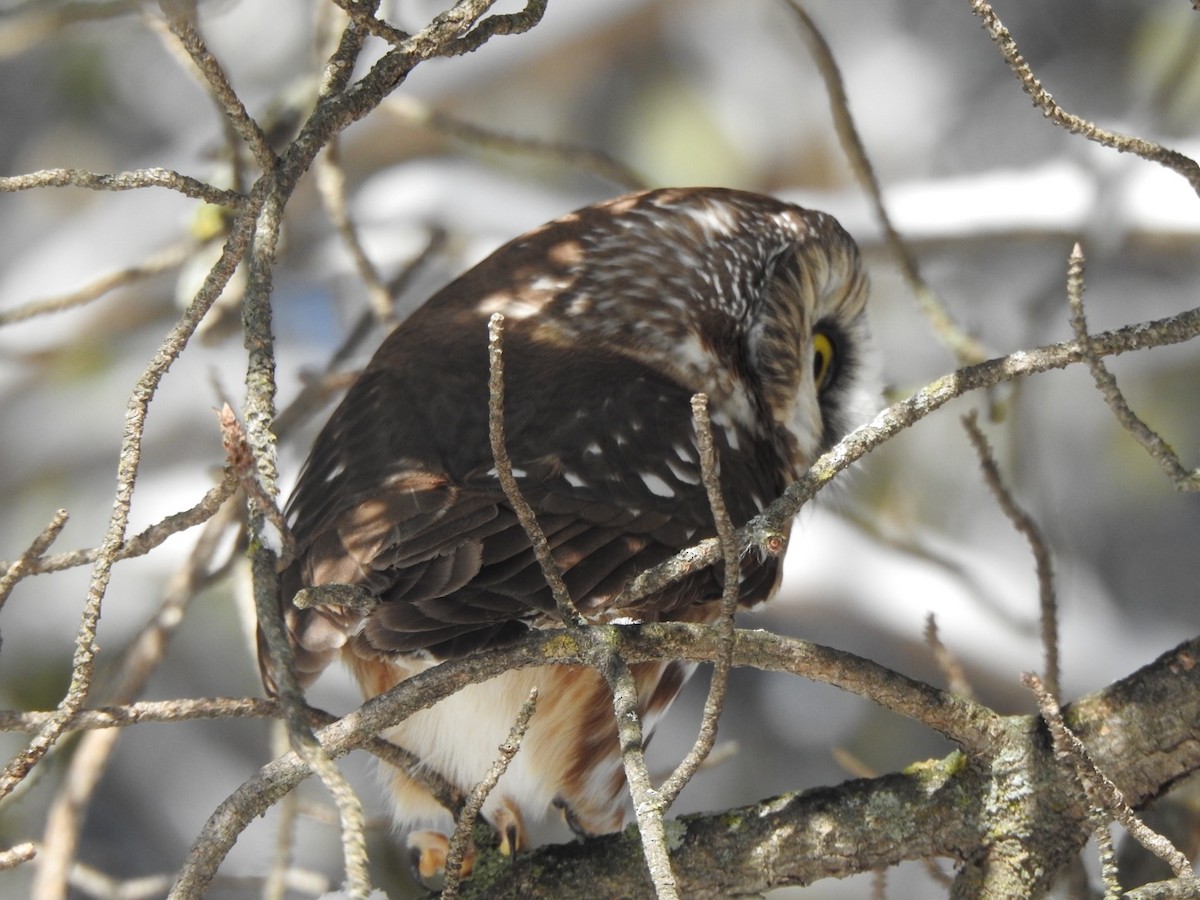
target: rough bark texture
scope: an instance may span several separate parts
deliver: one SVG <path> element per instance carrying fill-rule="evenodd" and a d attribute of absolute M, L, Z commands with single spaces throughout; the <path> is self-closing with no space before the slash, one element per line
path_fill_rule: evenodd
<path fill-rule="evenodd" d="M 674 865 L 684 897 L 711 898 L 752 895 L 777 887 L 809 883 L 823 877 L 842 877 L 909 859 L 948 857 L 961 863 L 955 897 L 1039 896 L 1085 842 L 1091 830 L 1089 811 L 1072 773 L 1054 754 L 1042 720 L 1028 715 L 1004 718 L 990 749 L 969 758 L 958 751 L 943 760 L 914 764 L 904 772 L 778 797 L 736 810 L 683 817 L 667 825 Z M 1127 678 L 1071 704 L 1065 711 L 1068 724 L 1085 742 L 1098 766 L 1114 780 L 1134 807 L 1142 805 L 1200 766 L 1200 639 L 1192 639 Z M 546 846 L 512 861 L 486 857 L 463 892 L 466 898 L 538 898 L 653 897 L 648 877 L 635 886 L 628 875 L 642 866 L 636 829 L 575 844 Z"/>

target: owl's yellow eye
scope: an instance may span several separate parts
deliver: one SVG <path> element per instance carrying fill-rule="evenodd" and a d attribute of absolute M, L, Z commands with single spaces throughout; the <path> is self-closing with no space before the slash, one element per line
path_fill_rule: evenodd
<path fill-rule="evenodd" d="M 836 351 L 833 341 L 827 333 L 818 330 L 813 336 L 813 376 L 815 388 L 819 391 L 825 388 L 831 381 L 836 368 Z"/>

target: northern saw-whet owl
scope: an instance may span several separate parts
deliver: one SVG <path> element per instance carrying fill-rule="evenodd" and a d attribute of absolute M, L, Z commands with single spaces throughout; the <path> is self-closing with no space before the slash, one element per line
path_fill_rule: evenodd
<path fill-rule="evenodd" d="M 561 626 L 551 591 L 498 481 L 488 436 L 488 319 L 497 311 L 505 316 L 506 445 L 522 494 L 536 512 L 576 606 L 592 620 L 714 622 L 722 587 L 719 566 L 701 571 L 627 607 L 612 604 L 629 579 L 716 532 L 701 475 L 690 404 L 693 393 L 707 393 L 723 495 L 736 526 L 758 513 L 870 409 L 866 288 L 856 244 L 832 217 L 749 192 L 699 188 L 644 191 L 586 207 L 516 238 L 434 295 L 389 335 L 317 438 L 287 509 L 299 556 L 282 574 L 281 605 L 302 685 L 339 656 L 370 697 L 444 660 L 512 642 L 532 629 Z M 524 668 L 467 688 L 389 730 L 388 736 L 465 794 L 483 777 L 534 685 L 540 698 L 522 746 L 481 810 L 508 852 L 526 843 L 526 826 L 556 805 L 578 834 L 618 830 L 626 816 L 625 784 L 609 690 L 601 676 L 587 667 Z M 426 877 L 440 866 L 453 821 L 426 789 L 390 765 L 384 774 L 397 826 L 418 829 L 414 860 Z M 676 695 L 691 667 L 671 661 L 633 665 L 647 737 Z M 301 610 L 291 602 L 299 589 L 328 584 L 357 584 L 379 601 L 367 612 L 327 604 Z M 751 553 L 742 564 L 740 603 L 751 606 L 769 598 L 780 582 L 781 560 Z"/>

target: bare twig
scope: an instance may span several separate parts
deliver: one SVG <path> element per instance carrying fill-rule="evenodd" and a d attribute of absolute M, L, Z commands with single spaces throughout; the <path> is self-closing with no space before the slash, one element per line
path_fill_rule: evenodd
<path fill-rule="evenodd" d="M 948 689 L 953 693 L 971 700 L 975 699 L 973 689 L 959 660 L 945 645 L 940 638 L 935 613 L 929 612 L 926 618 L 924 637 L 934 656 L 934 660 L 946 681 Z"/>
<path fill-rule="evenodd" d="M 645 737 L 638 708 L 639 700 L 636 683 L 625 658 L 613 644 L 597 643 L 588 660 L 604 677 L 612 693 L 620 751 L 646 863 L 658 900 L 678 900 L 679 894 L 675 875 L 671 867 L 662 798 L 654 788 L 644 755 Z M 597 632 L 584 632 L 593 636 Z"/>
<path fill-rule="evenodd" d="M 936 334 L 953 354 L 959 365 L 977 363 L 987 358 L 986 350 L 977 339 L 966 333 L 954 319 L 920 272 L 918 261 L 910 248 L 895 228 L 883 200 L 881 187 L 851 114 L 843 80 L 834 55 L 819 28 L 798 0 L 784 0 L 798 18 L 807 43 L 824 81 L 828 92 L 836 131 L 851 168 L 870 200 L 883 229 L 887 243 L 899 261 L 902 273 L 921 310 L 929 320 Z"/>
<path fill-rule="evenodd" d="M 67 723 L 64 732 L 118 728 L 151 723 L 170 723 L 208 719 L 282 718 L 282 709 L 275 700 L 256 698 L 231 698 L 218 697 L 154 701 L 141 701 L 81 710 Z M 454 814 L 462 806 L 463 796 L 437 773 L 428 770 L 414 754 L 391 742 L 380 738 L 373 738 L 362 745 L 362 749 L 407 773 L 410 778 L 420 782 L 439 803 Z M 0 732 L 35 733 L 53 717 L 54 712 L 0 710 Z M 307 717 L 322 727 L 338 721 L 336 716 L 310 706 L 305 709 Z"/>
<path fill-rule="evenodd" d="M 1072 328 L 1077 341 L 1085 348 L 1084 360 L 1092 375 L 1094 383 L 1118 421 L 1158 464 L 1173 485 L 1180 491 L 1200 491 L 1200 469 L 1189 471 L 1169 444 L 1139 418 L 1129 406 L 1114 377 L 1096 354 L 1092 352 L 1084 307 L 1084 256 L 1080 245 L 1076 242 L 1070 256 L 1067 282 Z"/>
<path fill-rule="evenodd" d="M 452 8 L 436 16 L 426 28 L 404 41 L 396 50 L 405 55 L 411 54 L 420 59 L 463 55 L 479 48 L 494 36 L 516 34 L 527 31 L 539 22 L 547 7 L 547 0 L 527 0 L 524 8 L 519 12 L 481 17 L 495 4 L 496 0 L 460 0 Z"/>
<path fill-rule="evenodd" d="M 512 472 L 512 466 L 506 450 L 503 421 L 504 417 L 503 315 L 495 312 L 489 320 L 489 434 L 497 475 L 506 496 L 533 547 L 543 575 L 553 594 L 560 617 L 568 628 L 578 633 L 592 648 L 586 659 L 605 679 L 612 693 L 620 750 L 650 873 L 659 900 L 674 900 L 678 895 L 668 857 L 661 802 L 652 784 L 643 751 L 644 739 L 636 685 L 627 663 L 613 646 L 597 639 L 571 598 L 548 543 Z"/>
<path fill-rule="evenodd" d="M 16 584 L 32 572 L 33 564 L 42 557 L 57 538 L 69 518 L 66 509 L 58 509 L 48 524 L 34 539 L 22 555 L 15 561 L 4 566 L 4 573 L 0 578 L 0 608 L 1 610 Z"/>
<path fill-rule="evenodd" d="M 334 225 L 353 261 L 377 321 L 385 324 L 394 320 L 393 296 L 384 282 L 378 270 L 367 255 L 352 221 L 347 207 L 345 189 L 345 175 L 340 163 L 339 141 L 335 136 L 326 147 L 324 154 L 318 157 L 316 167 L 317 183 L 326 213 Z"/>
<path fill-rule="evenodd" d="M 227 402 L 217 411 L 217 415 L 228 467 L 235 474 L 242 489 L 248 497 L 252 497 L 265 517 L 278 532 L 283 544 L 279 565 L 287 565 L 296 555 L 295 541 L 281 511 L 258 477 L 258 468 L 245 431 Z"/>
<path fill-rule="evenodd" d="M 523 496 L 513 473 L 505 442 L 504 417 L 504 376 L 503 343 L 504 316 L 498 312 L 490 317 L 488 350 L 489 356 L 489 436 L 497 477 L 508 501 L 531 543 L 545 579 L 553 594 L 559 614 L 565 624 L 576 628 L 585 626 L 586 622 L 571 598 L 548 542 L 533 510 Z"/>
<path fill-rule="evenodd" d="M 76 857 L 82 821 L 121 733 L 121 729 L 107 729 L 87 733 L 74 750 L 63 783 L 47 815 L 32 894 L 40 900 L 67 897 L 71 869 Z M 225 507 L 226 514 L 210 519 L 185 564 L 172 578 L 160 607 L 122 655 L 111 700 L 119 705 L 130 702 L 139 695 L 164 658 L 170 638 L 183 619 L 188 606 L 200 589 L 210 578 L 211 561 L 233 517 L 232 507 Z"/>
<path fill-rule="evenodd" d="M 282 214 L 288 194 L 281 179 L 272 182 L 260 213 L 249 256 L 247 287 L 243 308 L 244 343 L 248 351 L 244 440 L 239 441 L 238 454 L 250 457 L 242 462 L 248 467 L 252 462 L 255 475 L 251 480 L 261 488 L 247 495 L 248 525 L 251 547 L 252 587 L 260 633 L 265 639 L 292 745 L 320 777 L 339 810 L 347 890 L 355 900 L 365 900 L 371 889 L 361 802 L 347 780 L 314 736 L 307 720 L 303 691 L 294 672 L 290 643 L 281 617 L 276 556 L 265 540 L 265 523 L 276 514 L 277 480 L 277 448 L 271 425 L 275 415 L 275 364 L 270 305 L 271 279 L 277 252 Z M 291 550 L 285 541 L 285 554 Z"/>
<path fill-rule="evenodd" d="M 258 124 L 249 114 L 218 61 L 208 49 L 196 26 L 194 18 L 194 6 L 185 0 L 160 0 L 159 5 L 165 15 L 168 27 L 190 58 L 206 83 L 208 96 L 217 102 L 229 123 L 251 151 L 263 172 L 272 172 L 279 162 L 266 136 Z"/>
<path fill-rule="evenodd" d="M 1002 23 L 987 0 L 970 0 L 972 11 L 981 21 L 1009 67 L 1020 82 L 1023 89 L 1046 118 L 1073 134 L 1080 134 L 1088 139 L 1121 152 L 1131 152 L 1149 161 L 1158 163 L 1175 172 L 1188 181 L 1194 191 L 1200 195 L 1200 165 L 1187 156 L 1153 142 L 1100 128 L 1093 123 L 1062 109 L 1034 75 L 1009 31 Z"/>
<path fill-rule="evenodd" d="M 1097 844 L 1101 875 L 1105 888 L 1105 900 L 1119 900 L 1124 894 L 1120 884 L 1116 850 L 1108 823 L 1105 819 L 1094 829 L 1093 834 Z"/>
<path fill-rule="evenodd" d="M 0 798 L 9 794 L 41 759 L 62 733 L 62 728 L 82 706 L 89 692 L 95 659 L 95 630 L 114 564 L 120 555 L 128 522 L 130 504 L 140 462 L 143 430 L 150 403 L 166 371 L 182 351 L 204 315 L 214 302 L 232 274 L 248 242 L 253 220 L 243 215 L 235 223 L 220 258 L 210 272 L 204 284 L 140 377 L 127 406 L 117 476 L 118 485 L 109 524 L 97 555 L 77 635 L 70 685 L 54 716 L 34 738 L 28 747 L 11 761 L 0 776 Z"/>
<path fill-rule="evenodd" d="M 881 411 L 873 421 L 856 429 L 823 454 L 800 480 L 787 488 L 782 496 L 738 531 L 738 539 L 744 553 L 750 547 L 770 548 L 777 545 L 787 525 L 800 509 L 838 474 L 867 453 L 952 400 L 967 393 L 1083 361 L 1087 352 L 1080 341 L 1070 341 L 1017 352 L 961 369 L 937 379 L 905 399 Z M 1200 335 L 1200 307 L 1161 319 L 1143 322 L 1090 336 L 1090 352 L 1099 357 L 1190 341 Z M 631 580 L 613 605 L 624 606 L 658 591 L 670 583 L 713 564 L 720 557 L 716 539 L 709 538 Z"/>
<path fill-rule="evenodd" d="M 119 705 L 80 710 L 65 725 L 64 732 L 92 729 L 104 729 L 158 722 L 175 722 L 215 718 L 274 717 L 280 713 L 275 701 L 257 698 L 222 698 L 218 697 L 156 701 L 141 701 Z M 49 711 L 22 711 L 2 710 L 0 714 L 0 732 L 14 732 L 37 733 L 55 714 Z"/>
<path fill-rule="evenodd" d="M 235 491 L 238 483 L 232 470 L 226 470 L 220 483 L 209 490 L 201 501 L 189 509 L 171 515 L 127 540 L 114 557 L 118 561 L 144 555 L 158 546 L 169 537 L 207 521 Z M 99 548 L 90 548 L 28 559 L 27 575 L 44 574 L 95 562 L 98 557 Z M 0 568 L 6 568 L 15 564 L 0 561 Z"/>
<path fill-rule="evenodd" d="M 1169 865 L 1177 877 L 1193 877 L 1194 873 L 1190 862 L 1166 838 L 1149 828 L 1130 807 L 1119 788 L 1097 768 L 1084 744 L 1065 724 L 1057 700 L 1046 690 L 1038 676 L 1026 673 L 1022 680 L 1034 693 L 1053 740 L 1056 754 L 1072 766 L 1084 788 L 1092 807 L 1117 821 L 1144 847 Z"/>
<path fill-rule="evenodd" d="M 302 690 L 296 678 L 289 643 L 278 608 L 278 581 L 274 569 L 273 553 L 262 551 L 251 559 L 259 629 L 266 642 L 290 740 L 297 754 L 325 785 L 338 808 L 348 891 L 357 900 L 365 900 L 370 891 L 365 844 L 363 815 L 360 801 L 330 756 L 315 737 L 308 723 Z"/>
<path fill-rule="evenodd" d="M 500 745 L 498 757 L 481 780 L 471 791 L 458 817 L 445 860 L 445 878 L 441 893 L 442 900 L 455 900 L 458 896 L 463 861 L 471 840 L 472 829 L 487 798 L 505 772 L 520 748 L 531 719 L 536 709 L 538 692 L 535 686 L 521 708 L 506 740 Z"/>
<path fill-rule="evenodd" d="M 523 159 L 542 158 L 562 163 L 605 179 L 626 190 L 641 190 L 648 186 L 647 180 L 628 165 L 608 154 L 582 145 L 507 134 L 467 121 L 428 106 L 410 96 L 395 96 L 384 108 L 412 122 L 484 150 L 518 155 Z"/>
<path fill-rule="evenodd" d="M 95 190 L 124 191 L 150 187 L 162 187 L 177 191 L 191 198 L 200 199 L 212 204 L 241 210 L 247 204 L 247 197 L 234 191 L 225 190 L 165 168 L 155 167 L 112 174 L 101 174 L 77 169 L 61 168 L 43 170 L 16 176 L 0 176 L 0 192 L 22 191 L 36 188 L 72 186 Z"/>
<path fill-rule="evenodd" d="M 277 804 L 274 841 L 272 847 L 262 895 L 263 900 L 285 900 L 285 875 L 292 862 L 292 853 L 294 847 L 300 807 L 300 796 L 298 792 L 291 792 Z M 271 728 L 270 741 L 272 756 L 279 756 L 288 749 L 290 738 L 285 724 L 279 721 Z M 335 827 L 340 823 L 335 819 L 332 823 Z"/>
<path fill-rule="evenodd" d="M 351 15 L 345 19 L 346 23 L 334 48 L 326 61 L 319 81 L 318 96 L 322 99 L 339 93 L 345 89 L 353 75 L 355 64 L 370 33 L 369 25 L 379 5 L 379 0 L 367 0 L 355 4 Z M 335 17 L 332 7 L 324 6 L 315 37 L 318 53 L 322 52 L 333 39 L 326 33 L 332 30 Z"/>
<path fill-rule="evenodd" d="M 1026 537 L 1034 557 L 1039 591 L 1039 604 L 1045 671 L 1045 683 L 1051 695 L 1057 699 L 1060 694 L 1060 671 L 1057 600 L 1055 586 L 1052 556 L 1048 543 L 1037 524 L 1017 503 L 1005 485 L 988 442 L 978 426 L 976 415 L 973 411 L 962 419 L 963 425 L 976 451 L 985 480 L 1005 515 L 1017 530 Z"/>
<path fill-rule="evenodd" d="M 0 312 L 0 327 L 40 316 L 61 312 L 87 304 L 115 289 L 129 285 L 179 265 L 192 249 L 192 242 L 184 241 L 166 248 L 139 265 L 130 267 L 101 277 L 78 289 L 58 296 L 30 301 L 14 308 Z"/>
<path fill-rule="evenodd" d="M 169 873 L 154 874 L 130 878 L 119 878 L 78 861 L 73 865 L 70 875 L 72 895 L 97 900 L 161 900 L 172 884 L 173 875 Z M 325 897 L 332 888 L 328 877 L 317 871 L 291 866 L 280 873 L 280 887 L 295 897 Z M 270 878 L 251 875 L 230 876 L 215 878 L 213 887 L 221 893 L 245 896 L 260 896 L 267 900 L 272 886 Z"/>
<path fill-rule="evenodd" d="M 718 468 L 719 463 L 713 441 L 706 394 L 696 394 L 692 399 L 693 420 L 696 431 L 702 478 L 713 515 L 722 554 L 723 572 L 723 589 L 717 626 L 722 652 L 715 662 L 702 714 L 701 725 L 693 747 L 659 789 L 661 810 L 665 813 L 708 756 L 716 739 L 719 717 L 723 709 L 734 648 L 734 621 L 740 593 L 740 555 L 735 536 L 735 527 L 728 513 L 722 493 Z"/>
<path fill-rule="evenodd" d="M 0 851 L 0 871 L 14 868 L 36 857 L 37 847 L 31 841 L 15 845 L 7 850 Z"/>
<path fill-rule="evenodd" d="M 398 46 L 411 39 L 411 35 L 393 26 L 377 17 L 375 8 L 378 4 L 367 7 L 355 0 L 332 0 L 335 4 L 347 13 L 352 23 L 361 28 L 364 32 L 379 38 L 393 45 Z"/>
<path fill-rule="evenodd" d="M 1124 900 L 1193 900 L 1200 895 L 1200 876 L 1174 879 L 1143 885 L 1129 891 L 1123 895 Z M 1200 0 L 1194 0 L 1194 4 L 1200 4 Z M 1200 9 L 1200 5 L 1194 7 Z"/>

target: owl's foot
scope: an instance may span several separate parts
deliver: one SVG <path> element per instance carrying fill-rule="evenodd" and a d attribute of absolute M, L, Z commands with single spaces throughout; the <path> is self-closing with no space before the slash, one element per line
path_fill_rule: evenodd
<path fill-rule="evenodd" d="M 559 809 L 567 826 L 577 838 L 582 839 L 620 830 L 624 820 L 624 812 L 622 808 L 598 810 L 593 810 L 588 814 L 584 814 L 561 797 L 556 797 L 552 804 Z"/>
<path fill-rule="evenodd" d="M 432 830 L 410 832 L 406 839 L 410 868 L 415 879 L 431 890 L 439 890 L 445 874 L 445 868 L 450 846 L 450 837 L 443 832 Z M 490 823 L 495 830 L 499 853 L 510 858 L 525 845 L 524 827 L 519 814 L 514 810 L 502 808 L 494 816 L 494 821 Z M 464 854 L 460 876 L 465 879 L 472 875 L 475 856 L 475 843 L 470 841 Z"/>
<path fill-rule="evenodd" d="M 406 839 L 410 869 L 415 880 L 432 891 L 440 891 L 444 879 L 446 862 L 450 845 L 450 838 L 442 832 L 431 830 L 410 832 Z M 469 878 L 473 870 L 475 851 L 473 843 L 468 845 L 462 861 L 461 874 L 463 878 Z"/>

